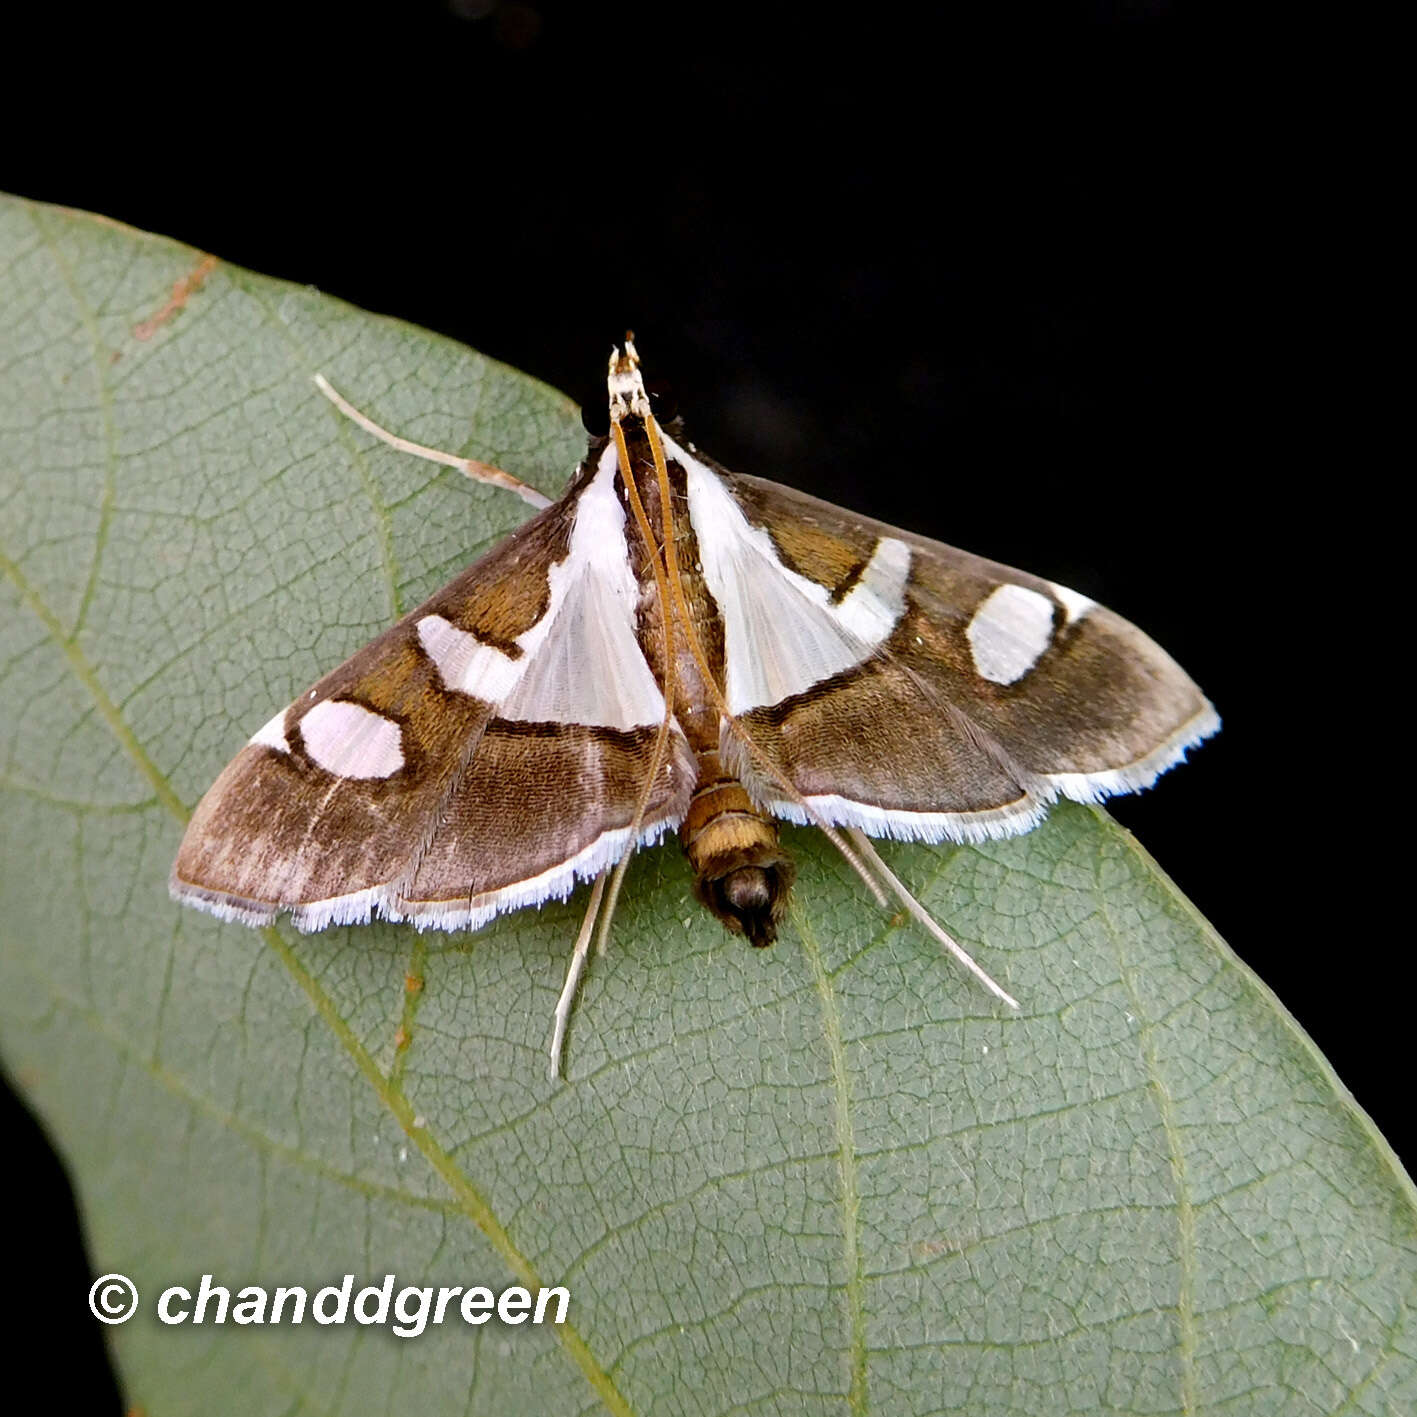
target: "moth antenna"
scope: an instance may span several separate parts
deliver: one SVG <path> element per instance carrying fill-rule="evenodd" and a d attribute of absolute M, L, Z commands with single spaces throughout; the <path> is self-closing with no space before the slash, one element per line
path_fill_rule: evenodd
<path fill-rule="evenodd" d="M 562 990 L 555 1009 L 548 1078 L 552 1082 L 560 1081 L 562 1052 L 572 1005 L 586 967 L 590 941 L 603 896 L 608 872 L 603 871 L 594 881 L 588 906 L 575 942 Z"/>
<path fill-rule="evenodd" d="M 628 833 L 628 848 L 611 872 L 603 872 L 596 879 L 587 911 L 573 948 L 572 959 L 555 1013 L 549 1077 L 554 1082 L 560 1075 L 560 1060 L 572 1003 L 586 965 L 590 941 L 597 915 L 601 918 L 595 953 L 604 955 L 622 883 L 637 843 L 644 816 L 662 763 L 671 723 L 675 676 L 672 629 L 662 597 L 661 572 L 656 559 L 654 565 L 665 622 L 666 667 L 664 692 L 665 712 L 660 724 L 649 766 Z M 610 883 L 609 896 L 602 911 L 600 906 L 608 877 Z"/>
<path fill-rule="evenodd" d="M 596 943 L 597 956 L 604 955 L 622 884 L 630 862 L 637 848 L 636 843 L 651 792 L 662 761 L 672 715 L 672 696 L 666 691 L 666 711 L 660 727 L 650 765 L 630 828 L 628 848 L 611 873 L 604 873 L 597 879 L 595 888 L 598 894 L 609 874 L 609 897 L 601 914 Z M 578 978 L 585 965 L 585 954 L 588 949 L 591 918 L 589 914 L 574 948 L 572 966 Z M 563 1006 L 568 1017 L 573 986 L 569 972 L 567 986 L 557 1007 L 557 1039 L 564 1036 L 565 1026 L 562 1016 Z M 553 1080 L 559 1070 L 559 1045 L 553 1038 Z M 673 670 L 671 660 L 667 672 L 667 685 Z M 666 645 L 673 644 L 666 631 Z M 576 964 L 576 952 L 580 952 L 580 964 Z M 592 907 L 598 903 L 593 897 Z"/>
<path fill-rule="evenodd" d="M 674 696 L 677 688 L 673 620 L 664 570 L 655 551 L 653 532 L 629 471 L 628 449 L 619 422 L 613 420 L 612 427 L 621 473 L 638 527 L 648 549 L 663 624 L 665 655 L 665 675 L 663 689 L 665 708 L 648 771 L 637 804 L 629 835 L 631 847 L 617 864 L 610 884 L 610 897 L 597 942 L 597 955 L 603 955 L 606 949 L 610 926 L 622 884 L 662 761 L 672 720 Z M 627 346 L 632 350 L 632 332 L 627 332 Z"/>
<path fill-rule="evenodd" d="M 695 632 L 684 595 L 672 530 L 671 492 L 663 449 L 656 421 L 651 413 L 643 418 L 655 466 L 663 519 L 666 529 L 664 552 L 670 592 L 684 631 L 687 645 L 708 691 L 724 722 L 764 770 L 823 832 L 861 879 L 879 905 L 887 905 L 885 894 L 837 830 L 826 821 L 766 755 L 749 733 L 738 724 L 713 676 Z M 623 438 L 616 423 L 617 446 L 624 461 L 629 461 Z M 638 503 L 638 494 L 631 476 L 626 481 L 632 502 Z M 637 517 L 647 525 L 639 507 Z"/>
<path fill-rule="evenodd" d="M 868 837 L 856 827 L 846 827 L 847 831 L 862 854 L 881 875 L 910 914 L 995 996 L 1015 1010 L 1020 1010 L 1020 1004 L 997 983 L 934 919 L 886 864 Z"/>
<path fill-rule="evenodd" d="M 657 735 L 654 749 L 629 832 L 629 847 L 616 866 L 610 883 L 610 895 L 597 940 L 596 954 L 603 956 L 606 950 L 610 927 L 624 877 L 631 859 L 637 848 L 636 844 L 650 796 L 662 762 L 672 715 L 672 699 L 666 691 L 666 712 Z M 666 634 L 666 645 L 672 643 Z M 672 664 L 666 674 L 672 674 Z"/>
<path fill-rule="evenodd" d="M 665 711 L 659 727 L 651 760 L 628 833 L 628 848 L 611 872 L 603 872 L 596 878 L 587 912 L 573 948 L 572 959 L 555 1012 L 549 1077 L 553 1082 L 559 1078 L 561 1054 L 573 1000 L 586 967 L 591 937 L 598 913 L 600 920 L 596 949 L 598 955 L 604 955 L 622 883 L 633 855 L 650 797 L 662 763 L 671 723 L 675 678 L 672 630 L 661 569 L 653 553 L 653 544 L 647 536 L 665 627 L 666 662 L 664 693 Z M 624 468 L 628 464 L 619 428 L 616 423 L 617 450 Z M 600 907 L 608 877 L 610 883 L 609 896 L 602 911 Z M 633 482 L 632 478 L 622 476 L 622 481 Z M 647 522 L 642 522 L 642 531 L 647 531 Z"/>
<path fill-rule="evenodd" d="M 373 436 L 399 451 L 459 470 L 472 480 L 509 490 L 534 507 L 540 509 L 552 505 L 552 499 L 522 480 L 502 470 L 476 460 L 429 447 L 404 438 L 385 429 L 356 408 L 334 389 L 322 374 L 313 375 L 313 381 L 322 394 L 343 414 Z"/>

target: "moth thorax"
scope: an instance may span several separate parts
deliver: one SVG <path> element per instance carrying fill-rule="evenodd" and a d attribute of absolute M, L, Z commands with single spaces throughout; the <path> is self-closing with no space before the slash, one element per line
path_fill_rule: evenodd
<path fill-rule="evenodd" d="M 740 781 L 722 772 L 716 751 L 700 753 L 698 786 L 681 829 L 681 841 L 694 873 L 694 896 L 730 930 L 745 935 L 755 947 L 773 944 L 796 871 L 790 857 L 781 849 L 774 821 L 755 807 Z"/>

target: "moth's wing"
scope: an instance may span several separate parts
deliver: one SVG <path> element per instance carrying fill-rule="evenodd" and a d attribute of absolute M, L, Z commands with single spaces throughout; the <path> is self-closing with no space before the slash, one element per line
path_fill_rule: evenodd
<path fill-rule="evenodd" d="M 171 877 L 173 896 L 225 918 L 263 925 L 287 908 L 303 930 L 369 919 L 374 914 L 440 927 L 477 926 L 498 912 L 561 896 L 624 854 L 663 712 L 663 699 L 634 638 L 634 597 L 613 581 L 614 508 L 607 507 L 605 477 L 587 479 L 305 693 L 255 735 L 206 793 L 187 828 Z M 639 839 L 650 840 L 682 818 L 694 778 L 678 728 L 649 795 Z"/>
<path fill-rule="evenodd" d="M 414 921 L 421 928 L 477 927 L 497 913 L 569 895 L 577 880 L 593 878 L 627 852 L 636 806 L 649 772 L 656 731 L 648 728 L 626 733 L 560 724 L 535 724 L 493 719 L 469 771 L 446 804 L 442 825 L 412 876 L 400 885 L 394 917 Z M 637 838 L 637 844 L 652 841 L 682 820 L 693 787 L 695 763 L 681 732 L 671 730 L 668 754 L 661 766 Z"/>
<path fill-rule="evenodd" d="M 1140 630 L 1078 594 L 1018 571 L 855 515 L 790 488 L 712 468 L 675 446 L 675 458 L 685 465 L 689 505 L 705 577 L 724 618 L 727 698 L 738 724 L 822 819 L 906 839 L 975 840 L 1027 831 L 1059 794 L 1087 801 L 1145 786 L 1219 725 L 1214 711 L 1184 671 Z M 788 819 L 807 819 L 728 728 L 724 754 L 765 806 Z"/>

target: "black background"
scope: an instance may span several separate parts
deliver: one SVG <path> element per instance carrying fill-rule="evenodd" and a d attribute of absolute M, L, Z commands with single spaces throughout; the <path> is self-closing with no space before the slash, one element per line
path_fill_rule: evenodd
<path fill-rule="evenodd" d="M 1301 496 L 1311 406 L 1280 372 L 1324 290 L 1313 225 L 1297 218 L 1292 173 L 1306 170 L 1304 204 L 1325 203 L 1306 129 L 1321 92 L 1291 82 L 1290 36 L 1231 7 L 1209 10 L 1158 1 L 956 7 L 926 23 L 923 6 L 794 7 L 791 15 L 749 6 L 452 3 L 218 8 L 98 18 L 68 11 L 33 50 L 35 70 L 12 91 L 0 187 L 109 215 L 453 336 L 585 399 L 601 399 L 608 344 L 633 326 L 649 371 L 675 382 L 691 437 L 721 460 L 1076 587 L 1136 621 L 1184 663 L 1221 710 L 1225 731 L 1147 795 L 1114 804 L 1120 817 L 1301 1022 L 1400 1151 L 1410 1146 L 1396 993 L 1381 986 L 1389 939 L 1354 916 L 1371 908 L 1350 773 L 1327 696 L 1346 673 L 1325 617 L 1336 519 L 1351 488 Z M 23 1110 L 12 1104 L 13 1207 L 44 1241 L 31 1277 L 48 1312 L 98 1359 L 83 1304 L 89 1267 L 77 1248 L 56 1273 L 52 1246 L 75 1226 L 60 1172 Z M 75 1391 L 91 1377 L 76 1348 Z"/>

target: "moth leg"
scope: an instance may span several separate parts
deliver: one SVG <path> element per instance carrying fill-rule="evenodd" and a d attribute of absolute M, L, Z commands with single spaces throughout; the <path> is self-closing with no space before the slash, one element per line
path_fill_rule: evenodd
<path fill-rule="evenodd" d="M 857 828 L 845 827 L 844 829 L 864 859 L 875 869 L 912 916 L 993 994 L 1013 1009 L 1019 1010 L 1021 1006 L 941 927 L 885 863 L 868 837 Z"/>
<path fill-rule="evenodd" d="M 590 943 L 609 872 L 603 872 L 595 880 L 586 912 L 574 944 L 571 959 L 555 1011 L 548 1077 L 550 1081 L 559 1081 L 561 1073 L 561 1057 L 572 1005 L 587 964 Z"/>
<path fill-rule="evenodd" d="M 405 439 L 385 429 L 356 408 L 334 389 L 321 373 L 312 376 L 318 389 L 343 414 L 373 436 L 400 451 L 457 469 L 473 480 L 500 487 L 513 492 L 534 507 L 544 508 L 551 505 L 552 499 L 511 474 L 479 461 L 443 451 Z"/>

